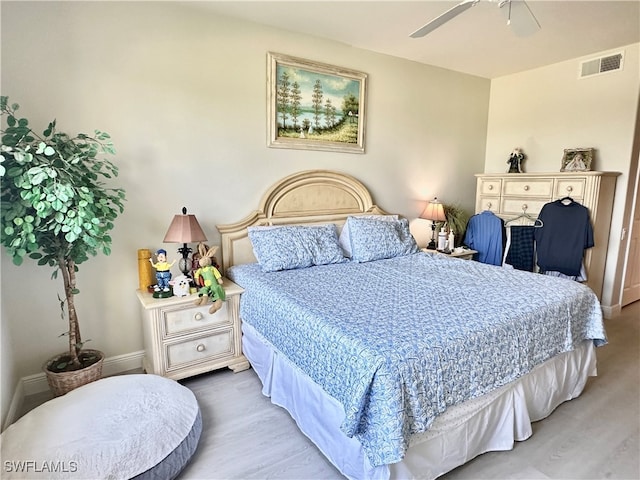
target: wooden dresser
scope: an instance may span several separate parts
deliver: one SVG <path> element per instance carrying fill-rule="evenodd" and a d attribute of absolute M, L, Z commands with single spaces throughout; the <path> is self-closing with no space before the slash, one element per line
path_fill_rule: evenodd
<path fill-rule="evenodd" d="M 213 314 L 209 314 L 210 303 L 199 307 L 193 303 L 199 297 L 195 294 L 183 297 L 175 296 L 163 299 L 156 299 L 148 292 L 137 290 L 137 295 L 141 305 L 145 351 L 143 367 L 146 372 L 177 380 L 228 366 L 235 373 L 249 368 L 249 363 L 242 353 L 241 344 L 241 328 L 239 316 L 239 298 L 243 290 L 225 277 L 223 286 L 226 293 L 226 299 L 221 309 Z"/>
<path fill-rule="evenodd" d="M 615 188 L 618 172 L 587 172 L 526 173 L 502 174 L 477 174 L 476 213 L 486 210 L 490 210 L 505 220 L 513 219 L 525 212 L 535 218 L 546 203 L 569 196 L 589 209 L 594 233 L 595 246 L 587 251 L 585 258 L 585 266 L 587 273 L 587 283 L 600 299 L 601 298 Z M 524 218 L 514 223 L 524 223 L 528 220 Z"/>

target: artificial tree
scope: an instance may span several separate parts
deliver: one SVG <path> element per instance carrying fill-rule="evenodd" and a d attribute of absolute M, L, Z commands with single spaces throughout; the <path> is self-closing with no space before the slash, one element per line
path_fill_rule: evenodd
<path fill-rule="evenodd" d="M 37 260 L 38 265 L 53 267 L 52 279 L 61 273 L 64 287 L 64 298 L 58 296 L 63 314 L 65 305 L 68 319 L 68 354 L 53 368 L 59 371 L 75 371 L 87 366 L 79 359 L 83 346 L 74 299 L 79 290 L 76 286 L 76 274 L 79 265 L 99 252 L 110 255 L 112 240 L 109 233 L 118 214 L 123 212 L 125 193 L 122 188 L 110 188 L 103 182 L 117 176 L 118 168 L 105 157 L 116 153 L 108 133 L 97 131 L 92 136 L 81 133 L 74 136 L 56 131 L 56 120 L 51 121 L 40 136 L 31 129 L 27 119 L 17 117 L 18 104 L 10 104 L 7 96 L 1 96 L 0 101 L 0 113 L 3 121 L 0 172 L 2 178 L 0 214 L 1 242 L 16 265 L 22 265 L 25 256 Z M 85 362 L 90 364 L 96 360 L 89 358 Z"/>

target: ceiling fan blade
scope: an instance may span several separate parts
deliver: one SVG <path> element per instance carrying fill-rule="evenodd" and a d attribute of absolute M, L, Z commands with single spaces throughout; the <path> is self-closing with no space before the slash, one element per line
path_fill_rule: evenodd
<path fill-rule="evenodd" d="M 500 9 L 508 24 L 516 35 L 522 37 L 530 36 L 538 31 L 541 27 L 535 16 L 527 4 L 524 0 L 504 0 L 499 5 Z"/>
<path fill-rule="evenodd" d="M 419 38 L 424 36 L 465 11 L 479 2 L 479 0 L 464 0 L 463 2 L 453 7 L 420 28 L 411 34 L 410 37 L 415 38 Z"/>

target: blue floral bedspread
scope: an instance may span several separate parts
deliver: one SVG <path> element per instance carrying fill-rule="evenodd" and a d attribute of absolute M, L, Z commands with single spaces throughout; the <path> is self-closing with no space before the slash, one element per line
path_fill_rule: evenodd
<path fill-rule="evenodd" d="M 257 264 L 233 267 L 228 273 L 232 280 L 245 288 L 240 305 L 240 316 L 345 407 L 346 416 L 341 427 L 346 435 L 358 437 L 373 466 L 398 462 L 403 458 L 411 434 L 426 431 L 435 418 L 450 406 L 484 394 L 525 374 L 535 366 L 561 352 L 570 351 L 585 339 L 593 339 L 597 346 L 607 343 L 597 296 L 587 287 L 574 281 L 418 252 L 412 255 L 365 263 L 346 263 L 267 273 L 263 273 Z"/>

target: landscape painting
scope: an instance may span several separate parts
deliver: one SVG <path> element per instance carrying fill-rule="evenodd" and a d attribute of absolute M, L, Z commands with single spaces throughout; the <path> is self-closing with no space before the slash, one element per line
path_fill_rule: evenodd
<path fill-rule="evenodd" d="M 366 84 L 367 75 L 364 73 L 274 53 L 268 53 L 268 98 L 268 143 L 269 147 L 332 151 L 352 153 L 364 153 L 364 139 Z"/>

